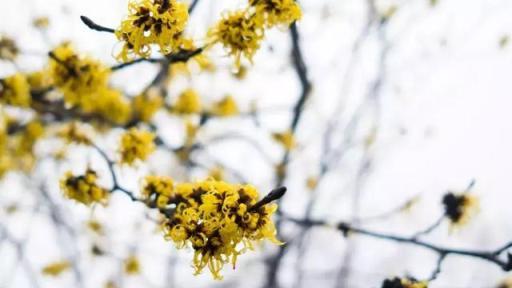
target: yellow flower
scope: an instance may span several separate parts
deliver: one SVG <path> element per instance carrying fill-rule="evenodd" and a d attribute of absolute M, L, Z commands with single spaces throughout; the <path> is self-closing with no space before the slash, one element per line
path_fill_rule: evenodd
<path fill-rule="evenodd" d="M 254 206 L 257 202 L 259 194 L 255 187 L 248 185 L 231 184 L 221 181 L 210 179 L 193 183 L 181 183 L 176 185 L 168 197 L 168 203 L 176 204 L 176 210 L 164 223 L 165 238 L 173 241 L 177 247 L 191 246 L 195 250 L 193 262 L 197 275 L 207 266 L 215 279 L 222 279 L 220 272 L 224 265 L 230 263 L 235 267 L 237 257 L 253 247 L 253 243 L 266 239 L 278 244 L 282 244 L 276 239 L 276 230 L 271 218 L 277 207 L 273 203 L 261 206 Z"/>
<path fill-rule="evenodd" d="M 73 47 L 70 43 L 66 42 L 54 49 L 51 53 L 52 56 L 49 63 L 49 73 L 56 87 L 63 93 L 66 104 L 73 106 L 78 106 L 86 112 L 92 112 L 97 105 L 96 101 L 101 100 L 102 95 L 98 94 L 107 86 L 111 70 L 100 62 L 76 53 Z"/>
<path fill-rule="evenodd" d="M 119 125 L 127 123 L 130 119 L 131 113 L 131 106 L 129 101 L 123 96 L 119 90 L 106 87 L 98 91 L 98 97 L 99 97 L 93 105 L 91 112 L 95 112 L 99 114 L 107 120 Z"/>
<path fill-rule="evenodd" d="M 134 112 L 138 118 L 142 121 L 146 122 L 150 121 L 155 113 L 163 106 L 164 102 L 162 95 L 158 91 L 158 90 L 153 88 L 148 90 L 148 91 L 139 95 L 134 98 L 133 102 Z"/>
<path fill-rule="evenodd" d="M 242 10 L 234 12 L 230 12 L 223 17 L 208 33 L 211 43 L 221 43 L 223 46 L 231 56 L 235 57 L 235 67 L 240 67 L 242 55 L 251 62 L 254 55 L 260 46 L 260 43 L 264 36 L 264 25 L 263 18 L 256 14 L 250 13 L 250 10 Z"/>
<path fill-rule="evenodd" d="M 17 73 L 0 81 L 0 101 L 6 104 L 16 106 L 25 107 L 29 106 L 31 101 L 30 88 L 27 79 L 22 73 Z"/>
<path fill-rule="evenodd" d="M 177 100 L 171 110 L 176 113 L 181 114 L 196 114 L 201 112 L 202 106 L 200 97 L 196 91 L 192 89 L 187 89 L 179 95 Z"/>
<path fill-rule="evenodd" d="M 52 79 L 49 74 L 45 71 L 43 70 L 39 70 L 41 71 L 37 71 L 27 74 L 26 76 L 29 84 L 32 90 L 41 90 L 49 88 L 52 84 Z"/>
<path fill-rule="evenodd" d="M 140 130 L 136 128 L 131 128 L 122 135 L 121 138 L 120 145 L 121 163 L 132 165 L 137 160 L 143 161 L 147 159 L 150 154 L 155 150 L 155 146 L 154 141 L 155 135 L 151 132 Z"/>
<path fill-rule="evenodd" d="M 214 115 L 228 117 L 226 116 L 231 116 L 235 115 L 239 113 L 239 110 L 236 102 L 232 96 L 228 95 L 223 98 L 223 99 L 216 103 L 215 104 L 212 109 L 212 112 Z"/>
<path fill-rule="evenodd" d="M 36 159 L 34 152 L 34 147 L 37 141 L 43 136 L 44 130 L 43 126 L 40 122 L 36 120 L 32 120 L 24 126 L 24 128 L 18 133 L 9 137 L 10 142 L 10 146 L 12 146 L 12 153 L 16 160 L 16 168 L 26 172 L 30 171 L 33 167 L 35 163 Z"/>
<path fill-rule="evenodd" d="M 42 268 L 41 272 L 45 275 L 56 277 L 58 276 L 67 270 L 71 267 L 71 263 L 70 262 L 66 260 L 61 260 L 63 261 L 54 262 L 47 265 Z"/>
<path fill-rule="evenodd" d="M 260 13 L 264 15 L 265 21 L 265 26 L 270 27 L 280 24 L 288 26 L 292 23 L 300 19 L 302 15 L 301 9 L 295 0 L 249 0 L 250 5 L 256 8 L 256 13 Z"/>
<path fill-rule="evenodd" d="M 457 194 L 449 193 L 444 196 L 442 202 L 444 206 L 445 211 L 445 215 L 450 221 L 453 226 L 460 226 L 466 224 L 475 213 L 478 212 L 479 208 L 478 198 L 474 196 L 467 193 Z"/>
<path fill-rule="evenodd" d="M 35 18 L 32 22 L 33 26 L 40 29 L 44 29 L 48 28 L 48 27 L 50 23 L 49 18 L 44 16 L 43 16 Z"/>
<path fill-rule="evenodd" d="M 135 255 L 130 255 L 124 262 L 124 270 L 126 274 L 131 275 L 135 275 L 140 273 L 140 263 L 138 259 Z"/>
<path fill-rule="evenodd" d="M 311 176 L 306 179 L 306 187 L 310 190 L 315 190 L 318 184 L 318 177 L 312 176 Z"/>
<path fill-rule="evenodd" d="M 31 152 L 34 145 L 37 140 L 43 136 L 44 132 L 44 128 L 42 124 L 42 123 L 37 120 L 33 120 L 26 124 L 26 125 L 21 136 L 21 142 L 19 146 L 17 147 L 18 151 L 29 151 Z"/>
<path fill-rule="evenodd" d="M 74 176 L 69 170 L 60 181 L 60 186 L 66 198 L 74 200 L 88 206 L 94 203 L 100 203 L 104 204 L 107 200 L 109 195 L 109 191 L 101 187 L 96 183 L 97 179 L 97 175 L 96 172 L 90 169 L 87 169 L 84 175 Z"/>
<path fill-rule="evenodd" d="M 289 151 L 296 147 L 296 143 L 295 138 L 292 132 L 290 131 L 284 131 L 286 132 L 277 133 L 273 133 L 272 135 L 275 141 L 279 142 L 285 149 Z"/>
<path fill-rule="evenodd" d="M 125 62 L 133 59 L 135 55 L 146 58 L 150 56 L 151 52 L 151 45 L 158 45 L 162 54 L 168 54 L 180 43 L 176 40 L 180 37 L 186 26 L 188 19 L 188 13 L 186 5 L 175 0 L 130 0 L 128 6 L 129 14 L 127 18 L 121 22 L 120 27 L 116 30 L 115 34 L 118 39 L 123 42 L 123 46 L 122 51 L 115 57 L 119 60 Z"/>
<path fill-rule="evenodd" d="M 3 35 L 0 35 L 0 59 L 4 60 L 8 60 L 11 61 L 15 59 L 19 52 L 19 50 L 14 40 L 10 38 Z"/>
<path fill-rule="evenodd" d="M 169 199 L 173 194 L 173 181 L 170 177 L 158 176 L 146 176 L 142 191 L 142 194 L 148 203 L 155 203 L 156 201 L 156 206 L 160 208 L 165 208 L 168 204 Z"/>
<path fill-rule="evenodd" d="M 99 235 L 102 235 L 104 231 L 103 226 L 99 221 L 92 219 L 87 222 L 87 226 L 90 230 Z"/>
<path fill-rule="evenodd" d="M 407 278 L 403 278 L 395 277 L 396 278 L 388 279 L 384 280 L 381 287 L 384 288 L 428 288 L 428 282 L 424 281 L 418 281 L 414 279 Z"/>

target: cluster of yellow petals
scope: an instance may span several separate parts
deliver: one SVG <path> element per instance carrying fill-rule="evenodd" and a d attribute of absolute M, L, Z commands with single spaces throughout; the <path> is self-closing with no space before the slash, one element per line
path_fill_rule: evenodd
<path fill-rule="evenodd" d="M 71 265 L 70 261 L 66 260 L 62 260 L 56 262 L 50 263 L 43 267 L 41 271 L 42 274 L 55 277 L 59 276 L 61 274 L 69 269 L 70 269 Z"/>
<path fill-rule="evenodd" d="M 26 124 L 24 128 L 18 134 L 9 136 L 10 144 L 12 148 L 13 155 L 16 159 L 17 165 L 21 170 L 26 171 L 31 170 L 35 163 L 34 147 L 36 143 L 43 135 L 45 131 L 43 126 L 40 122 L 36 120 L 32 120 Z"/>
<path fill-rule="evenodd" d="M 419 281 L 414 279 L 408 278 L 402 278 L 397 277 L 390 279 L 386 279 L 383 283 L 381 287 L 384 288 L 428 288 L 428 282 L 426 281 Z"/>
<path fill-rule="evenodd" d="M 265 22 L 266 27 L 272 27 L 276 25 L 285 25 L 287 26 L 301 18 L 302 14 L 300 7 L 295 0 L 249 0 L 249 3 L 251 6 L 256 8 L 256 13 L 263 15 Z"/>
<path fill-rule="evenodd" d="M 235 58 L 235 67 L 240 67 L 241 63 L 241 57 L 243 56 L 251 62 L 254 55 L 259 48 L 264 35 L 264 18 L 257 14 L 252 13 L 248 10 L 241 10 L 233 12 L 229 12 L 207 33 L 212 43 L 220 43 L 229 54 Z"/>
<path fill-rule="evenodd" d="M 213 105 L 212 109 L 212 113 L 217 116 L 223 117 L 234 116 L 232 115 L 237 115 L 239 112 L 238 106 L 235 100 L 232 95 L 228 95 Z"/>
<path fill-rule="evenodd" d="M 139 260 L 135 255 L 131 255 L 126 259 L 124 261 L 124 270 L 126 274 L 130 275 L 134 275 L 139 274 L 141 269 Z"/>
<path fill-rule="evenodd" d="M 100 62 L 77 53 L 71 43 L 65 42 L 58 46 L 51 52 L 53 56 L 50 60 L 48 69 L 54 84 L 63 94 L 67 104 L 73 106 L 79 106 L 86 111 L 92 111 L 95 105 L 94 101 L 99 100 L 99 93 L 102 88 L 107 86 L 108 80 L 111 70 Z"/>
<path fill-rule="evenodd" d="M 150 154 L 154 151 L 156 147 L 154 143 L 155 135 L 149 131 L 141 130 L 136 128 L 132 128 L 128 130 L 121 136 L 119 152 L 120 152 L 121 158 L 120 162 L 126 164 L 130 165 L 134 164 L 138 160 L 143 161 L 147 159 Z"/>
<path fill-rule="evenodd" d="M 221 279 L 220 271 L 226 263 L 231 263 L 235 267 L 237 257 L 253 247 L 253 243 L 266 239 L 277 244 L 281 244 L 276 238 L 276 230 L 271 218 L 277 207 L 273 204 L 255 206 L 260 195 L 254 186 L 248 185 L 231 184 L 211 179 L 190 183 L 174 183 L 169 178 L 151 176 L 146 179 L 146 183 L 142 189 L 148 203 L 158 203 L 157 206 L 162 210 L 174 209 L 173 213 L 166 214 L 166 219 L 163 225 L 166 239 L 173 241 L 178 248 L 190 246 L 195 250 L 193 262 L 196 274 L 200 273 L 205 267 L 209 269 L 215 279 Z"/>
<path fill-rule="evenodd" d="M 297 145 L 295 138 L 292 132 L 293 131 L 288 130 L 288 131 L 276 133 L 273 133 L 272 136 L 274 140 L 281 144 L 287 151 L 294 149 Z"/>
<path fill-rule="evenodd" d="M 87 169 L 84 175 L 74 176 L 70 171 L 66 172 L 63 178 L 61 179 L 60 184 L 61 189 L 65 197 L 69 199 L 72 199 L 88 206 L 94 203 L 98 203 L 105 204 L 107 200 L 109 195 L 109 191 L 101 187 L 97 183 L 97 175 L 95 171 L 90 169 Z"/>
<path fill-rule="evenodd" d="M 29 83 L 26 76 L 20 73 L 17 73 L 4 79 L 0 80 L 0 102 L 9 105 L 16 106 L 25 107 L 29 106 L 31 101 L 30 88 Z"/>
<path fill-rule="evenodd" d="M 270 28 L 279 25 L 287 26 L 301 18 L 302 14 L 300 7 L 294 0 L 249 0 L 249 7 L 236 11 L 227 13 L 208 33 L 211 43 L 220 43 L 228 53 L 235 58 L 235 67 L 240 69 L 241 63 L 241 57 L 243 56 L 252 63 L 252 59 L 254 55 L 259 48 L 265 33 L 265 28 Z"/>
<path fill-rule="evenodd" d="M 0 114 L 0 177 L 6 173 L 15 170 L 27 172 L 31 171 L 35 163 L 36 158 L 35 151 L 35 146 L 38 140 L 42 137 L 45 132 L 43 125 L 36 118 L 26 123 L 21 123 L 11 118 L 5 114 Z"/>
<path fill-rule="evenodd" d="M 121 92 L 109 86 L 108 81 L 111 73 L 111 69 L 100 62 L 96 60 L 86 56 L 78 54 L 70 43 L 66 42 L 57 47 L 52 51 L 48 69 L 53 85 L 61 91 L 67 105 L 79 107 L 83 111 L 87 113 L 94 113 L 99 114 L 104 118 L 116 124 L 122 124 L 128 121 L 131 115 L 131 109 L 130 102 L 123 96 Z"/>
<path fill-rule="evenodd" d="M 187 89 L 181 92 L 173 106 L 171 108 L 171 112 L 182 114 L 199 114 L 202 110 L 202 105 L 200 97 L 198 93 L 193 89 Z"/>
<path fill-rule="evenodd" d="M 38 70 L 40 71 L 35 71 L 27 74 L 26 76 L 31 90 L 37 91 L 41 91 L 47 89 L 51 86 L 53 81 L 52 80 L 50 73 L 49 73 L 45 70 Z"/>
<path fill-rule="evenodd" d="M 133 112 L 135 113 L 135 117 L 139 119 L 144 122 L 149 122 L 152 118 L 155 113 L 164 105 L 164 100 L 161 94 L 155 87 L 138 95 L 134 98 L 133 103 Z"/>
<path fill-rule="evenodd" d="M 131 103 L 123 95 L 118 89 L 107 88 L 102 90 L 99 99 L 95 99 L 96 103 L 95 112 L 99 114 L 107 120 L 115 124 L 123 124 L 127 123 L 130 119 L 132 114 Z"/>
<path fill-rule="evenodd" d="M 176 49 L 179 44 L 178 40 L 185 28 L 188 20 L 188 15 L 187 6 L 183 3 L 173 0 L 131 0 L 128 5 L 129 14 L 127 18 L 121 22 L 120 26 L 115 32 L 116 37 L 123 43 L 123 47 L 120 53 L 115 57 L 120 61 L 125 62 L 134 59 L 135 55 L 145 58 L 149 57 L 152 50 L 151 46 L 156 44 L 160 48 L 160 52 L 164 54 L 169 54 L 172 50 Z"/>
<path fill-rule="evenodd" d="M 145 182 L 142 190 L 142 194 L 148 203 L 156 204 L 157 208 L 165 209 L 170 199 L 173 194 L 174 183 L 172 178 L 164 176 L 154 176 L 150 175 L 145 178 Z"/>

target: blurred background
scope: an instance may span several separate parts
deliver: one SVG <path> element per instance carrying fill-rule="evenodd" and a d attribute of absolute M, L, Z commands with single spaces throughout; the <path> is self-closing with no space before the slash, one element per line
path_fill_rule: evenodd
<path fill-rule="evenodd" d="M 300 0 L 304 17 L 297 24 L 301 48 L 311 89 L 296 131 L 297 148 L 292 151 L 284 184 L 289 190 L 280 205 L 284 214 L 299 218 L 321 219 L 331 223 L 349 221 L 370 230 L 408 236 L 430 225 L 443 214 L 442 197 L 447 191 L 463 191 L 473 179 L 476 183 L 471 192 L 480 199 L 480 211 L 466 226 L 453 230 L 445 221 L 424 240 L 449 247 L 492 250 L 512 239 L 510 168 L 512 161 L 511 101 L 512 49 L 509 44 L 512 31 L 512 1 L 506 0 L 367 0 Z M 118 287 L 261 287 L 268 286 L 268 269 L 279 248 L 267 243 L 240 257 L 236 269 L 224 267 L 224 281 L 213 281 L 207 271 L 195 277 L 190 262 L 193 254 L 190 249 L 177 250 L 172 243 L 164 240 L 146 208 L 121 194 L 113 194 L 110 206 L 91 209 L 63 199 L 57 182 L 65 170 L 82 171 L 88 164 L 95 168 L 108 185 L 108 170 L 101 158 L 91 149 L 76 147 L 70 150 L 65 161 L 40 161 L 30 176 L 10 172 L 0 183 L 0 221 L 2 228 L 19 241 L 19 245 L 12 245 L 0 234 L 0 287 L 105 287 L 111 280 Z M 136 168 L 118 169 L 120 182 L 136 191 L 142 177 L 149 173 L 169 175 L 178 180 L 205 179 L 214 167 L 223 167 L 228 181 L 253 183 L 263 194 L 276 187 L 276 167 L 285 152 L 268 134 L 288 129 L 301 88 L 291 57 L 292 45 L 289 29 L 270 29 L 243 81 L 233 76 L 232 61 L 219 46 L 208 52 L 217 69 L 211 73 L 196 73 L 173 80 L 167 89 L 173 97 L 187 87 L 196 89 L 205 103 L 213 103 L 227 93 L 234 95 L 242 112 L 258 107 L 256 116 L 210 121 L 198 137 L 206 147 L 192 156 L 202 167 L 191 168 L 181 165 L 175 156 L 158 150 L 147 163 Z M 384 278 L 409 275 L 421 279 L 428 278 L 436 265 L 437 255 L 421 248 L 355 235 L 345 238 L 336 230 L 320 227 L 306 230 L 284 220 L 280 228 L 280 238 L 288 243 L 277 270 L 277 283 L 281 287 L 379 287 Z M 116 27 L 126 14 L 127 0 L 23 0 L 13 1 L 1 0 L 0 33 L 14 39 L 20 48 L 20 57 L 14 62 L 0 61 L 0 79 L 17 71 L 27 72 L 41 69 L 47 61 L 46 53 L 64 40 L 71 40 L 81 51 L 114 66 L 113 52 L 120 45 L 113 35 L 89 30 L 78 17 L 84 15 L 105 26 Z M 442 273 L 429 287 L 496 287 L 507 275 L 499 267 L 477 259 L 449 255 L 442 265 Z M 190 17 L 187 32 L 200 44 L 209 28 L 227 11 L 246 6 L 246 1 L 224 0 L 200 0 Z M 152 80 L 158 68 L 150 63 L 142 63 L 115 73 L 111 83 L 131 95 L 138 93 Z M 183 119 L 159 113 L 154 120 L 162 138 L 171 145 L 181 144 L 184 136 Z M 62 259 L 71 259 L 76 262 L 72 269 L 56 277 L 42 276 L 41 267 Z M 136 275 L 126 275 L 123 266 L 128 255 L 137 255 L 142 270 Z M 101 140 L 101 146 L 114 154 L 119 133 L 115 132 Z M 104 232 L 100 236 L 87 227 L 92 216 L 103 224 Z M 33 21 L 39 17 L 49 17 L 49 26 L 44 29 L 34 28 Z M 41 154 L 52 147 L 52 142 L 37 146 Z M 92 247 L 106 251 L 104 256 L 93 255 Z M 41 183 L 46 183 L 45 195 L 41 195 Z"/>

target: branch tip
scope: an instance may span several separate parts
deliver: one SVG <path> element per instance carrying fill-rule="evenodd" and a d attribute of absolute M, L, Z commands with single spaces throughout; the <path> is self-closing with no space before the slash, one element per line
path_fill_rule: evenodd
<path fill-rule="evenodd" d="M 278 188 L 274 189 L 269 193 L 262 199 L 250 208 L 250 212 L 258 209 L 263 206 L 281 198 L 286 194 L 287 188 L 283 186 Z"/>

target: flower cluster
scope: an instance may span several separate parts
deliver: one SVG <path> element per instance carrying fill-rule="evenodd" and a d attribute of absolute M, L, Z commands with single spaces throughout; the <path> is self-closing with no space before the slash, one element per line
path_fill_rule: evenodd
<path fill-rule="evenodd" d="M 91 169 L 87 169 L 84 175 L 74 176 L 70 171 L 66 172 L 63 178 L 61 179 L 60 184 L 61 189 L 66 197 L 86 205 L 90 205 L 94 203 L 106 203 L 107 199 L 109 195 L 109 191 L 101 187 L 97 183 L 97 175 L 95 171 Z"/>
<path fill-rule="evenodd" d="M 295 21 L 299 20 L 302 15 L 301 9 L 295 0 L 249 0 L 250 5 L 256 8 L 257 13 L 261 13 L 265 18 L 265 25 L 268 27 L 272 27 L 279 24 L 285 25 L 289 25 Z"/>
<path fill-rule="evenodd" d="M 12 148 L 13 156 L 16 158 L 18 167 L 19 168 L 24 171 L 28 171 L 31 170 L 35 162 L 34 147 L 37 141 L 43 136 L 44 132 L 44 128 L 40 121 L 34 120 L 25 124 L 23 129 L 18 133 L 9 137 L 10 144 Z"/>
<path fill-rule="evenodd" d="M 124 261 L 124 270 L 126 274 L 130 275 L 134 275 L 139 274 L 141 269 L 139 260 L 135 255 L 131 255 L 126 259 Z"/>
<path fill-rule="evenodd" d="M 122 135 L 120 142 L 120 147 L 121 163 L 130 165 L 134 164 L 138 160 L 146 160 L 149 155 L 155 150 L 155 146 L 154 142 L 155 136 L 153 133 L 135 128 L 131 128 Z"/>
<path fill-rule="evenodd" d="M 26 76 L 20 73 L 17 73 L 4 79 L 0 80 L 0 101 L 8 105 L 25 107 L 29 105 L 31 101 L 30 91 L 30 87 L 28 82 Z"/>
<path fill-rule="evenodd" d="M 209 31 L 209 36 L 213 43 L 220 43 L 227 51 L 229 55 L 234 56 L 235 60 L 235 66 L 240 68 L 242 55 L 250 61 L 252 62 L 252 58 L 260 46 L 260 43 L 264 36 L 264 23 L 263 18 L 246 10 L 242 10 L 234 12 L 229 12 L 218 22 L 214 28 Z"/>
<path fill-rule="evenodd" d="M 34 119 L 28 122 L 22 122 L 10 117 L 6 114 L 2 113 L 0 116 L 0 177 L 9 171 L 16 170 L 26 172 L 31 171 L 36 161 L 35 146 L 38 140 L 42 137 L 45 132 L 45 130 L 40 121 Z"/>
<path fill-rule="evenodd" d="M 100 88 L 107 86 L 108 79 L 110 75 L 110 69 L 99 62 L 88 57 L 85 57 L 76 53 L 71 43 L 67 42 L 55 48 L 51 53 L 51 58 L 49 64 L 49 72 L 52 77 L 54 85 L 63 93 L 65 101 L 69 105 L 82 107 L 85 111 L 89 111 L 93 110 L 95 100 L 99 99 Z"/>
<path fill-rule="evenodd" d="M 180 44 L 177 40 L 181 35 L 185 28 L 188 20 L 188 13 L 186 5 L 175 0 L 131 0 L 128 5 L 129 15 L 126 19 L 122 21 L 120 26 L 115 32 L 117 38 L 123 42 L 123 47 L 121 52 L 117 55 L 117 59 L 124 62 L 131 60 L 136 55 L 146 58 L 150 56 L 151 52 L 151 45 L 158 45 L 162 54 L 168 54 Z"/>
<path fill-rule="evenodd" d="M 394 277 L 396 278 L 388 279 L 384 280 L 381 287 L 384 288 L 428 288 L 428 283 L 424 281 L 418 281 L 414 279 L 408 278 L 402 278 Z"/>
<path fill-rule="evenodd" d="M 444 206 L 445 211 L 445 215 L 450 221 L 454 225 L 458 225 L 458 226 L 466 224 L 474 213 L 478 212 L 478 199 L 474 196 L 467 193 L 457 194 L 449 193 L 443 196 L 442 202 Z"/>
<path fill-rule="evenodd" d="M 228 95 L 213 105 L 212 109 L 212 113 L 217 116 L 224 117 L 232 116 L 238 114 L 239 110 L 237 104 L 235 100 L 231 95 Z"/>
<path fill-rule="evenodd" d="M 180 114 L 197 114 L 201 112 L 202 108 L 201 100 L 199 94 L 195 90 L 191 89 L 186 89 L 179 95 L 176 101 L 172 107 L 171 111 Z"/>
<path fill-rule="evenodd" d="M 119 91 L 108 86 L 108 81 L 111 73 L 111 69 L 100 62 L 94 59 L 78 54 L 70 43 L 63 43 L 52 51 L 48 69 L 54 86 L 58 88 L 63 94 L 65 103 L 70 106 L 75 106 L 87 113 L 98 113 L 106 119 L 118 124 L 125 123 L 131 117 L 131 108 L 130 104 Z"/>
<path fill-rule="evenodd" d="M 160 176 L 147 176 L 145 179 L 144 188 L 143 186 L 142 194 L 150 206 L 156 203 L 157 208 L 165 209 L 168 204 L 173 193 L 173 181 L 170 177 Z"/>
<path fill-rule="evenodd" d="M 172 240 L 178 248 L 191 245 L 195 252 L 193 263 L 197 275 L 207 266 L 215 279 L 221 279 L 220 271 L 226 263 L 232 263 L 234 268 L 238 256 L 253 247 L 253 242 L 267 239 L 275 243 L 281 244 L 275 237 L 276 231 L 271 218 L 276 209 L 275 204 L 256 205 L 259 194 L 255 187 L 248 185 L 236 185 L 210 179 L 193 183 L 182 183 L 174 184 L 169 178 L 161 177 L 147 177 L 143 192 L 148 202 L 158 202 L 158 208 L 165 210 L 175 206 L 174 212 L 166 215 L 166 219 L 163 225 L 166 239 Z"/>
<path fill-rule="evenodd" d="M 270 28 L 279 24 L 288 25 L 301 18 L 301 10 L 297 3 L 293 0 L 249 0 L 249 7 L 238 11 L 227 13 L 209 32 L 209 36 L 212 43 L 220 43 L 235 60 L 235 67 L 240 68 L 242 55 L 251 62 L 254 55 L 259 48 L 265 33 L 265 28 Z"/>

